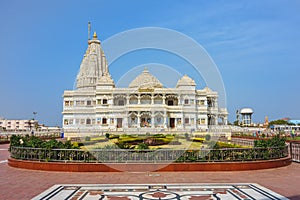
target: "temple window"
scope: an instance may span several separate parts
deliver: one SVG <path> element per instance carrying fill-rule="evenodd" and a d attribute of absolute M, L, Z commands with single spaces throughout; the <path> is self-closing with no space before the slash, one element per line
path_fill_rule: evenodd
<path fill-rule="evenodd" d="M 103 105 L 107 105 L 108 101 L 107 99 L 103 99 L 102 103 L 103 101 Z"/>
<path fill-rule="evenodd" d="M 162 95 L 156 95 L 154 98 L 154 104 L 162 104 L 163 102 Z"/>
<path fill-rule="evenodd" d="M 68 123 L 68 119 L 65 119 L 64 121 L 64 125 L 68 125 L 69 121 Z"/>
<path fill-rule="evenodd" d="M 118 103 L 118 105 L 122 106 L 126 104 L 125 103 L 124 100 L 119 100 Z"/>
<path fill-rule="evenodd" d="M 110 124 L 114 124 L 114 118 L 110 118 Z"/>
<path fill-rule="evenodd" d="M 177 106 L 178 104 L 178 97 L 174 95 L 170 94 L 172 95 L 166 95 L 166 104 L 169 106 Z"/>
<path fill-rule="evenodd" d="M 185 118 L 184 120 L 185 124 L 189 124 L 189 118 Z"/>
<path fill-rule="evenodd" d="M 69 101 L 65 101 L 65 106 L 69 106 L 69 104 L 70 106 Z"/>
<path fill-rule="evenodd" d="M 73 124 L 73 119 L 69 119 L 69 124 L 73 125 L 71 124 Z"/>
<path fill-rule="evenodd" d="M 91 124 L 91 119 L 86 119 L 86 124 Z"/>
<path fill-rule="evenodd" d="M 191 120 L 191 124 L 194 124 L 194 118 L 191 118 L 190 122 Z"/>
<path fill-rule="evenodd" d="M 141 98 L 141 104 L 151 104 L 151 96 L 149 95 L 142 95 Z"/>
<path fill-rule="evenodd" d="M 187 99 L 185 99 L 184 102 L 185 105 L 189 104 L 189 100 Z"/>
<path fill-rule="evenodd" d="M 91 101 L 89 99 L 86 103 L 87 106 L 91 106 Z"/>
<path fill-rule="evenodd" d="M 102 118 L 102 124 L 107 124 L 107 118 Z"/>
<path fill-rule="evenodd" d="M 173 106 L 174 105 L 174 101 L 172 100 L 168 100 L 167 102 L 168 106 Z"/>
<path fill-rule="evenodd" d="M 214 105 L 213 104 L 213 100 L 212 99 L 208 99 L 207 102 L 208 107 L 213 107 Z"/>
<path fill-rule="evenodd" d="M 200 105 L 205 105 L 205 100 L 200 100 Z"/>
<path fill-rule="evenodd" d="M 132 95 L 134 96 L 131 96 L 129 100 L 129 104 L 138 104 L 138 99 L 136 95 Z"/>
<path fill-rule="evenodd" d="M 101 104 L 101 99 L 97 99 L 97 104 Z"/>

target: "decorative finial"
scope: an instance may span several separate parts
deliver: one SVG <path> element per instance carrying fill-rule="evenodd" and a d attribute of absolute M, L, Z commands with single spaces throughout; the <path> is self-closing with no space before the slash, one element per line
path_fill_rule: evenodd
<path fill-rule="evenodd" d="M 97 39 L 97 37 L 96 30 L 93 35 L 93 38 Z"/>
<path fill-rule="evenodd" d="M 149 72 L 147 67 L 144 67 L 144 73 L 148 73 Z"/>

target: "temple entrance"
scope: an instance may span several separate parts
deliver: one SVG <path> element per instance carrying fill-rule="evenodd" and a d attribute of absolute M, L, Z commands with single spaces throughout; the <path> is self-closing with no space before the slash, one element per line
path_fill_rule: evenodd
<path fill-rule="evenodd" d="M 151 127 L 152 122 L 151 121 L 151 113 L 149 112 L 141 112 L 141 116 L 140 127 Z"/>
<path fill-rule="evenodd" d="M 117 118 L 117 128 L 122 128 L 122 118 Z"/>
<path fill-rule="evenodd" d="M 175 128 L 175 118 L 170 118 L 170 125 L 169 123 L 170 128 Z"/>

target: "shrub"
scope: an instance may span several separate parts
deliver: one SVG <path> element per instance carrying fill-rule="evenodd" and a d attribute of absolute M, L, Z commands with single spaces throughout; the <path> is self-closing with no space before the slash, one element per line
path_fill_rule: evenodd
<path fill-rule="evenodd" d="M 131 145 L 123 142 L 118 142 L 115 144 L 119 147 L 117 148 L 126 149 L 130 149 L 131 147 Z"/>
<path fill-rule="evenodd" d="M 108 133 L 106 133 L 105 136 L 107 139 L 110 139 L 110 134 Z"/>
<path fill-rule="evenodd" d="M 106 149 L 119 149 L 119 146 L 115 144 L 110 144 L 112 145 L 107 145 L 103 148 Z"/>
<path fill-rule="evenodd" d="M 211 139 L 211 135 L 210 134 L 206 134 L 205 136 L 205 140 L 208 141 L 212 140 Z"/>
<path fill-rule="evenodd" d="M 137 145 L 136 148 L 137 149 L 141 150 L 145 149 L 149 149 L 149 146 L 148 145 L 144 143 L 141 143 Z"/>
<path fill-rule="evenodd" d="M 263 147 L 261 148 L 275 147 L 284 148 L 285 146 L 286 138 L 284 137 L 280 137 L 279 133 L 277 136 L 276 134 L 273 138 L 265 140 L 255 140 L 254 143 L 254 147 Z"/>
<path fill-rule="evenodd" d="M 155 134 L 151 137 L 158 138 L 165 138 L 167 136 L 163 134 Z"/>
<path fill-rule="evenodd" d="M 31 136 L 28 135 L 24 136 L 12 136 L 10 142 L 10 147 L 14 146 L 15 147 L 24 147 L 37 148 L 56 149 L 75 149 L 80 148 L 72 145 L 71 141 L 67 141 L 64 143 L 60 141 L 54 139 L 48 140 L 50 141 L 45 141 L 35 136 Z"/>
<path fill-rule="evenodd" d="M 91 137 L 90 136 L 86 136 L 85 139 L 85 141 L 90 141 L 91 139 Z"/>

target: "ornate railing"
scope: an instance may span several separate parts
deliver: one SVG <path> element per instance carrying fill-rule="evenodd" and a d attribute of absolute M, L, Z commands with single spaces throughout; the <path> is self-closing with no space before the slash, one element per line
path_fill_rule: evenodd
<path fill-rule="evenodd" d="M 254 140 L 252 139 L 235 138 L 231 138 L 231 140 L 229 140 L 225 137 L 220 137 L 219 136 L 218 141 L 226 142 L 226 143 L 230 142 L 231 143 L 240 145 L 245 146 L 253 147 L 254 145 Z"/>
<path fill-rule="evenodd" d="M 300 162 L 300 143 L 298 142 L 291 142 L 290 145 L 291 152 L 291 156 L 292 160 L 296 162 Z"/>
<path fill-rule="evenodd" d="M 288 148 L 287 146 L 283 148 L 238 148 L 216 149 L 186 150 L 134 150 L 112 149 L 94 149 L 89 151 L 77 149 L 50 149 L 19 147 L 11 147 L 10 149 L 11 157 L 16 159 L 41 161 L 64 162 L 93 162 L 116 163 L 155 163 L 178 162 L 223 162 L 246 161 L 261 160 L 276 159 L 288 156 Z"/>

